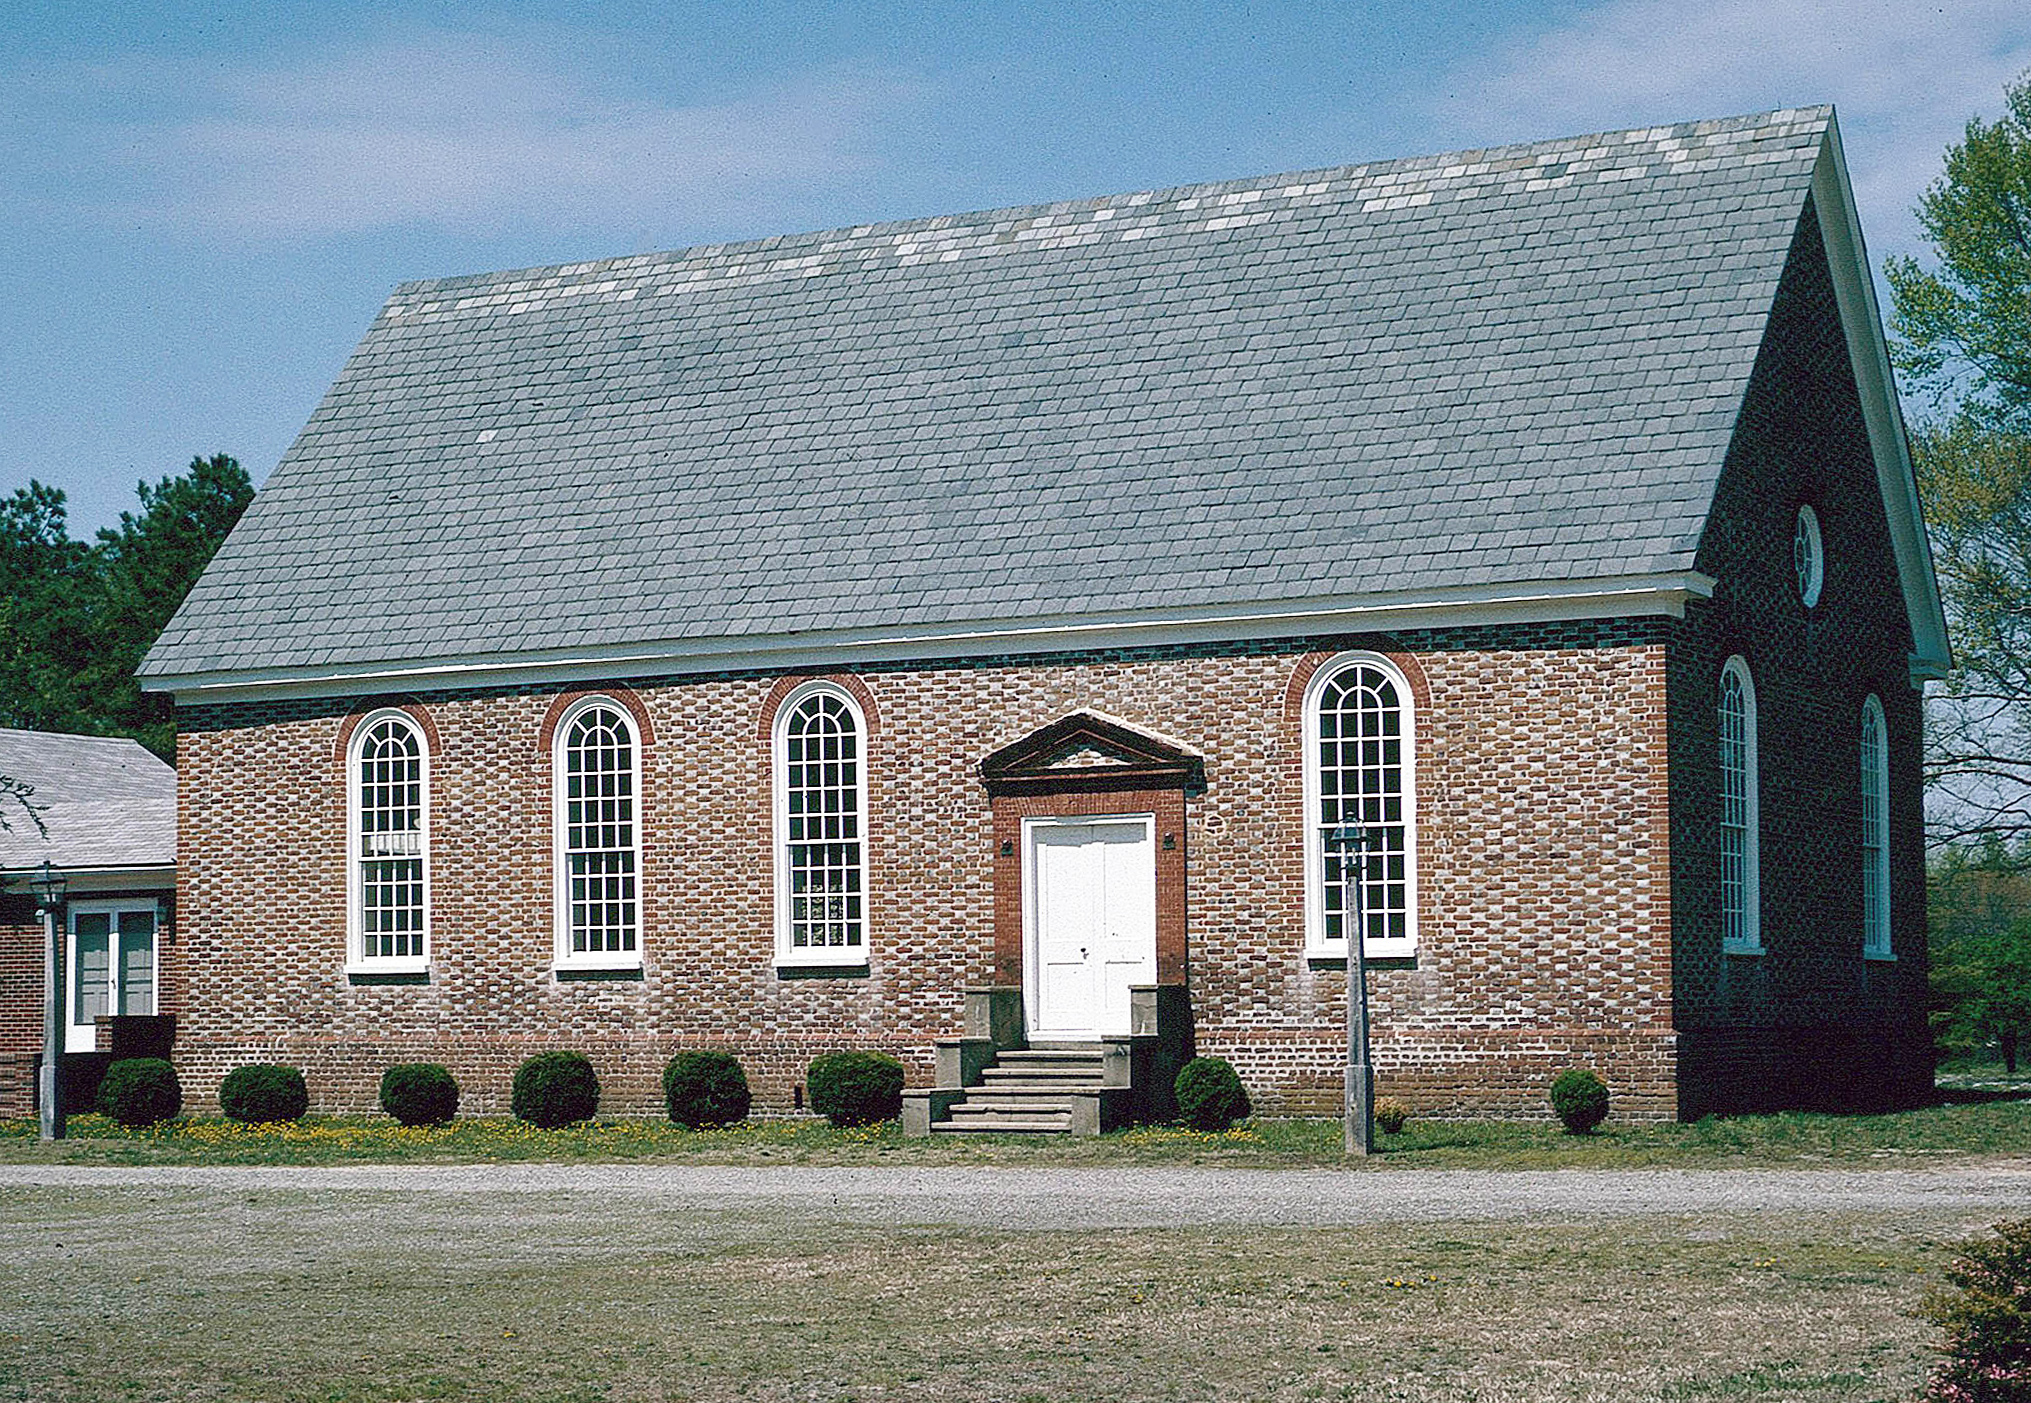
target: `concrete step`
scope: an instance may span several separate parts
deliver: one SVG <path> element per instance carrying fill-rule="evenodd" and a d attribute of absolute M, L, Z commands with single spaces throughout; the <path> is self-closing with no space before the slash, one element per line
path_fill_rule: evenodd
<path fill-rule="evenodd" d="M 1091 1065 L 1068 1064 L 1007 1065 L 999 1063 L 989 1066 L 982 1071 L 983 1082 L 1004 1083 L 1015 1081 L 1060 1084 L 1100 1084 L 1103 1072 L 1101 1065 L 1097 1062 Z"/>
<path fill-rule="evenodd" d="M 931 1127 L 934 1133 L 1069 1133 L 1071 1121 L 1069 1113 L 1045 1114 L 987 1114 L 961 1115 L 962 1107 L 954 1106 L 950 1119 L 936 1123 Z"/>
<path fill-rule="evenodd" d="M 979 1087 L 970 1090 L 966 1099 L 955 1103 L 949 1110 L 950 1115 L 1007 1114 L 1070 1114 L 1075 1100 L 1072 1096 L 1034 1093 L 1020 1090 L 985 1096 L 979 1095 Z"/>

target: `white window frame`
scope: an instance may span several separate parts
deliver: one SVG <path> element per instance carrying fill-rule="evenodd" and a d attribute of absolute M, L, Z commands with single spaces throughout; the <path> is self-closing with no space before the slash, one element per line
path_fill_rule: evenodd
<path fill-rule="evenodd" d="M 81 986 L 79 963 L 81 948 L 75 929 L 79 915 L 106 914 L 109 918 L 109 963 L 108 996 L 109 1007 L 118 1008 L 124 972 L 118 959 L 118 918 L 122 914 L 143 911 L 150 915 L 151 996 L 149 1016 L 160 1008 L 160 986 L 161 904 L 155 897 L 141 898 L 74 898 L 64 904 L 65 961 L 67 976 L 64 992 L 64 1051 L 70 1053 L 96 1051 L 96 1025 L 82 1025 L 76 1022 L 77 999 Z"/>
<path fill-rule="evenodd" d="M 832 682 L 814 681 L 797 686 L 783 698 L 773 717 L 770 760 L 772 781 L 775 956 L 776 968 L 859 968 L 867 966 L 872 939 L 870 867 L 871 823 L 868 805 L 869 732 L 863 711 L 852 695 Z M 855 800 L 859 814 L 860 938 L 859 946 L 795 948 L 792 943 L 792 900 L 790 867 L 788 725 L 799 707 L 821 693 L 842 702 L 857 731 Z"/>
<path fill-rule="evenodd" d="M 552 733 L 551 760 L 553 782 L 552 807 L 554 927 L 555 967 L 561 970 L 621 970 L 642 968 L 644 944 L 643 781 L 645 761 L 640 728 L 630 708 L 607 694 L 593 694 L 576 700 L 559 716 Z M 635 917 L 633 950 L 573 952 L 568 841 L 568 778 L 567 751 L 571 727 L 586 714 L 597 709 L 617 716 L 629 738 L 632 760 L 631 786 L 633 802 L 632 843 Z"/>
<path fill-rule="evenodd" d="M 1793 554 L 1795 579 L 1803 605 L 1808 609 L 1817 606 L 1823 592 L 1825 569 L 1825 557 L 1823 536 L 1816 512 L 1809 504 L 1802 504 L 1798 510 L 1794 531 Z"/>
<path fill-rule="evenodd" d="M 1887 717 L 1878 696 L 1867 696 L 1862 710 L 1860 752 L 1862 809 L 1863 913 L 1863 955 L 1867 960 L 1894 961 L 1891 935 L 1890 796 Z M 1874 813 L 1870 813 L 1870 787 L 1874 783 Z"/>
<path fill-rule="evenodd" d="M 346 842 L 347 884 L 347 972 L 353 974 L 407 974 L 428 972 L 432 944 L 433 906 L 432 900 L 431 811 L 432 758 L 428 733 L 410 714 L 397 708 L 384 708 L 364 716 L 354 728 L 348 742 L 345 772 L 347 829 Z M 360 818 L 360 763 L 365 741 L 376 725 L 393 720 L 409 730 L 417 743 L 419 758 L 419 856 L 421 861 L 422 905 L 422 953 L 402 956 L 369 956 L 365 953 Z"/>
<path fill-rule="evenodd" d="M 1351 668 L 1368 667 L 1382 674 L 1395 689 L 1399 708 L 1402 751 L 1402 805 L 1404 830 L 1405 932 L 1401 938 L 1364 938 L 1363 954 L 1368 958 L 1400 958 L 1414 955 L 1418 942 L 1418 817 L 1416 797 L 1417 723 L 1414 694 L 1403 671 L 1388 659 L 1374 652 L 1354 651 L 1337 655 L 1318 668 L 1306 686 L 1303 709 L 1303 818 L 1305 859 L 1306 951 L 1308 958 L 1344 960 L 1348 955 L 1344 939 L 1330 940 L 1326 937 L 1325 886 L 1325 844 L 1318 815 L 1321 807 L 1321 779 L 1319 757 L 1321 703 L 1325 689 L 1335 677 Z"/>
<path fill-rule="evenodd" d="M 1727 933 L 1728 917 L 1725 886 L 1716 882 L 1721 902 L 1723 952 L 1728 954 L 1751 955 L 1763 953 L 1760 920 L 1760 770 L 1757 717 L 1758 709 L 1752 675 L 1743 656 L 1733 655 L 1725 662 L 1716 694 L 1715 713 L 1717 722 L 1716 771 L 1716 796 L 1723 805 L 1716 835 L 1722 838 L 1716 857 L 1725 860 L 1725 764 L 1722 752 L 1727 743 L 1721 706 L 1730 676 L 1738 682 L 1743 702 L 1744 834 L 1742 860 L 1742 919 L 1740 936 L 1731 940 Z"/>

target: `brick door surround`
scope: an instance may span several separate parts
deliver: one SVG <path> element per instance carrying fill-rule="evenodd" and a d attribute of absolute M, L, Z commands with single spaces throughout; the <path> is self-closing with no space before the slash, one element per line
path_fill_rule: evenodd
<path fill-rule="evenodd" d="M 997 983 L 1015 988 L 1024 984 L 1024 819 L 1035 817 L 1070 817 L 1146 813 L 1155 815 L 1156 901 L 1156 983 L 1185 984 L 1188 972 L 1186 799 L 1204 788 L 1202 757 L 1179 744 L 1090 711 L 1069 715 L 990 755 L 979 768 L 989 794 L 994 836 L 994 954 Z"/>

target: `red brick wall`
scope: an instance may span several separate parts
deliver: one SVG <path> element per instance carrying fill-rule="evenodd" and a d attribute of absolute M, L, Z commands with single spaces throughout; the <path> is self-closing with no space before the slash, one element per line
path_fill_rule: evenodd
<path fill-rule="evenodd" d="M 644 747 L 643 978 L 558 983 L 552 976 L 550 761 L 539 734 L 558 692 L 492 690 L 411 697 L 432 719 L 433 972 L 428 984 L 355 985 L 344 975 L 344 798 L 338 737 L 364 703 L 308 701 L 186 709 L 180 755 L 180 942 L 165 951 L 165 1009 L 179 1015 L 177 1054 L 192 1098 L 202 1106 L 231 1065 L 272 1058 L 302 1065 L 320 1107 L 366 1109 L 389 1062 L 429 1058 L 453 1067 L 472 1111 L 504 1110 L 512 1065 L 542 1047 L 578 1046 L 596 1061 L 611 1109 L 653 1109 L 660 1065 L 677 1046 L 729 1046 L 744 1059 L 763 1111 L 784 1111 L 811 1055 L 837 1046 L 886 1047 L 927 1083 L 933 1039 L 960 1033 L 961 990 L 995 979 L 995 833 L 979 760 L 1071 711 L 1090 708 L 1175 738 L 1206 755 L 1205 790 L 1186 799 L 1188 971 L 1200 1050 L 1232 1058 L 1266 1112 L 1335 1109 L 1345 975 L 1304 958 L 1301 727 L 1289 697 L 1317 656 L 1362 645 L 1409 657 L 1423 675 L 1417 723 L 1421 940 L 1417 958 L 1373 974 L 1379 1084 L 1431 1114 L 1541 1114 L 1548 1075 L 1574 1061 L 1599 1066 L 1617 1087 L 1619 1114 L 1674 1114 L 1662 624 L 1628 621 L 886 668 L 857 674 L 878 718 L 867 745 L 870 818 L 869 970 L 860 977 L 782 979 L 773 968 L 767 705 L 780 677 L 751 675 L 632 682 L 655 736 Z"/>
<path fill-rule="evenodd" d="M 0 893 L 0 1117 L 23 1117 L 34 1113 L 34 1070 L 41 1050 L 42 1032 L 44 934 L 32 897 Z"/>
<path fill-rule="evenodd" d="M 1924 1025 L 1925 953 L 1920 694 L 1908 683 L 1909 630 L 1873 464 L 1814 212 L 1809 207 L 1799 227 L 1697 563 L 1718 581 L 1714 599 L 1694 606 L 1670 635 L 1676 993 L 1685 1113 L 1790 1105 L 1849 1106 L 1910 1101 L 1931 1089 L 1930 1039 Z M 1762 956 L 1724 956 L 1720 950 L 1717 698 L 1721 666 L 1734 653 L 1748 661 L 1759 707 Z M 1873 692 L 1885 707 L 1890 746 L 1893 964 L 1862 960 L 1859 728 L 1864 699 Z M 1824 539 L 1825 579 L 1820 603 L 1808 611 L 1798 592 L 1791 546 L 1800 503 L 1814 506 Z"/>

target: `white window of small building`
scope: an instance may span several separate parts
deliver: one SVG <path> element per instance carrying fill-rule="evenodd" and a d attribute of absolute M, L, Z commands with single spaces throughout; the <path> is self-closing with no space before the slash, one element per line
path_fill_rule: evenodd
<path fill-rule="evenodd" d="M 1746 662 L 1739 656 L 1729 658 L 1722 672 L 1718 705 L 1720 802 L 1720 874 L 1723 950 L 1734 953 L 1760 952 L 1759 825 L 1756 696 Z"/>
<path fill-rule="evenodd" d="M 777 712 L 773 739 L 777 960 L 782 965 L 858 965 L 867 962 L 866 898 L 867 888 L 865 722 L 853 699 L 835 686 L 816 682 L 791 692 Z"/>
<path fill-rule="evenodd" d="M 372 713 L 354 730 L 348 763 L 350 806 L 350 964 L 361 971 L 420 971 L 428 966 L 428 753 L 421 731 L 408 715 L 395 711 Z"/>
<path fill-rule="evenodd" d="M 625 968 L 640 965 L 640 742 L 634 719 L 627 709 L 607 698 L 593 697 L 577 702 L 559 718 L 553 741 L 555 868 L 557 876 L 557 959 L 560 967 Z"/>
<path fill-rule="evenodd" d="M 1872 694 L 1865 701 L 1861 720 L 1860 743 L 1862 834 L 1862 883 L 1865 957 L 1876 959 L 1892 958 L 1890 906 L 1889 815 L 1889 775 L 1886 721 L 1880 700 Z"/>
<path fill-rule="evenodd" d="M 1794 535 L 1794 564 L 1797 584 L 1803 604 L 1809 609 L 1815 606 L 1820 598 L 1824 581 L 1824 561 L 1822 537 L 1816 513 L 1810 505 L 1801 505 L 1798 511 Z"/>
<path fill-rule="evenodd" d="M 1385 659 L 1368 653 L 1338 656 L 1317 671 L 1307 690 L 1305 707 L 1306 751 L 1304 771 L 1307 863 L 1307 945 L 1312 955 L 1346 956 L 1358 871 L 1365 953 L 1383 957 L 1409 955 L 1416 945 L 1416 832 L 1414 794 L 1415 730 L 1410 690 L 1404 676 Z M 1353 848 L 1357 829 L 1364 846 L 1358 859 Z"/>

